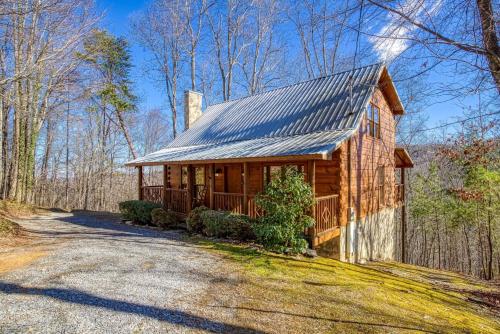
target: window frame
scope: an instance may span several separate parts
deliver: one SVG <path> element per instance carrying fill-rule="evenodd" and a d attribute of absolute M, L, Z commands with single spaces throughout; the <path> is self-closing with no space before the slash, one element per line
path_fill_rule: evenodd
<path fill-rule="evenodd" d="M 381 118 L 380 108 L 376 105 L 374 103 L 370 103 L 368 110 L 366 111 L 367 131 L 368 136 L 369 136 L 373 138 L 381 139 L 381 131 L 380 120 L 381 122 L 380 116 Z M 374 116 L 376 115 L 377 117 Z"/>

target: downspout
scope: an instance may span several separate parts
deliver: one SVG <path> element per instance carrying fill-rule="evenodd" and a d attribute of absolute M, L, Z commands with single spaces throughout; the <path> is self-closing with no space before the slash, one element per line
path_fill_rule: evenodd
<path fill-rule="evenodd" d="M 351 170 L 352 166 L 351 159 L 351 138 L 349 138 L 348 141 L 348 162 L 347 160 L 348 168 L 348 208 L 351 208 L 352 206 L 352 202 L 351 195 L 352 197 L 351 182 L 351 177 L 352 173 Z"/>
<path fill-rule="evenodd" d="M 344 220 L 344 216 L 346 223 L 340 224 L 339 253 L 339 257 L 340 261 L 344 262 L 348 262 L 350 259 L 349 255 L 350 249 L 349 243 L 350 243 L 349 229 L 350 225 L 352 208 L 352 151 L 351 147 L 352 143 L 350 136 L 347 141 L 347 148 L 346 157 L 347 161 L 345 166 L 347 170 L 347 201 L 342 201 L 347 204 L 347 210 L 341 212 L 342 218 L 342 223 Z"/>
<path fill-rule="evenodd" d="M 353 207 L 352 194 L 352 146 L 352 141 L 350 137 L 348 143 L 348 213 L 346 233 L 346 243 L 345 241 L 346 249 L 346 261 L 353 263 L 356 261 L 356 222 L 356 217 L 355 211 Z"/>

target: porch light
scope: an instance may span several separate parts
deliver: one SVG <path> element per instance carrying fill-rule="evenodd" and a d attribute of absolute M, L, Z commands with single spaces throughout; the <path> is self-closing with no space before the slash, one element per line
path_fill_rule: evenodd
<path fill-rule="evenodd" d="M 217 177 L 222 173 L 222 169 L 221 168 L 217 168 L 215 172 L 215 176 Z"/>

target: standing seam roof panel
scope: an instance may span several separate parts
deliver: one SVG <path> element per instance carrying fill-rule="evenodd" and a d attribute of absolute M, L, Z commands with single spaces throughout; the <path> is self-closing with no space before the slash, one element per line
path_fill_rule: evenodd
<path fill-rule="evenodd" d="M 222 143 L 233 141 L 249 140 L 258 138 L 296 135 L 321 131 L 326 131 L 356 127 L 374 88 L 377 84 L 384 64 L 376 64 L 324 77 L 273 90 L 259 94 L 210 106 L 194 124 L 191 128 L 180 135 L 167 147 L 176 147 Z M 349 99 L 349 78 L 352 74 L 353 79 L 352 98 L 353 113 L 351 114 Z"/>

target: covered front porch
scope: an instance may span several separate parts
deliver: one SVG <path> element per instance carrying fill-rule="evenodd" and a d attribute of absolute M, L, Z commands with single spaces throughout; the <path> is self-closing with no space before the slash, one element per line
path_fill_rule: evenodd
<path fill-rule="evenodd" d="M 313 247 L 325 240 L 336 236 L 339 232 L 339 204 L 338 169 L 334 166 L 327 166 L 323 161 L 307 160 L 303 161 L 220 163 L 190 164 L 167 164 L 155 166 L 161 168 L 162 180 L 161 184 L 153 184 L 149 182 L 144 182 L 144 166 L 137 166 L 138 176 L 138 189 L 139 199 L 162 204 L 164 208 L 172 211 L 182 216 L 186 216 L 193 208 L 203 205 L 212 209 L 228 211 L 256 218 L 262 214 L 256 205 L 255 200 L 256 195 L 264 190 L 265 185 L 272 179 L 274 173 L 283 166 L 291 166 L 304 173 L 307 182 L 311 185 L 315 198 L 315 204 L 311 209 L 311 214 L 317 223 L 308 232 Z"/>

